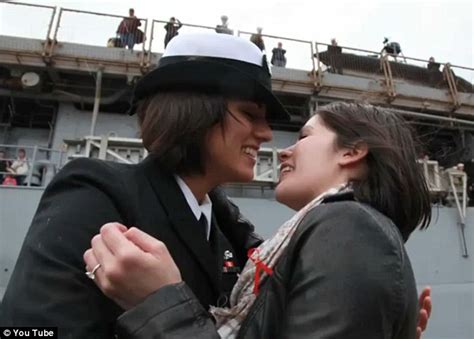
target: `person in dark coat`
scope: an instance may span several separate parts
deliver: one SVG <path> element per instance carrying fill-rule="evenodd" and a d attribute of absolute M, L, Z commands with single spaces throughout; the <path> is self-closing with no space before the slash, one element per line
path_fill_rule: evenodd
<path fill-rule="evenodd" d="M 334 103 L 320 108 L 301 130 L 299 139 L 294 145 L 280 152 L 281 168 L 280 181 L 276 189 L 276 199 L 298 212 L 280 228 L 276 235 L 249 252 L 249 259 L 231 293 L 230 307 L 211 307 L 212 318 L 183 280 L 167 251 L 165 239 L 155 239 L 138 230 L 115 230 L 114 236 L 100 233 L 101 239 L 84 255 L 89 268 L 98 260 L 125 260 L 114 251 L 115 237 L 138 248 L 154 248 L 154 263 L 133 257 L 134 266 L 141 269 L 114 274 L 99 270 L 101 277 L 94 282 L 113 300 L 127 300 L 132 308 L 118 320 L 119 334 L 129 338 L 171 337 L 176 338 L 323 338 L 412 339 L 419 338 L 417 331 L 418 309 L 415 279 L 404 244 L 416 227 L 425 228 L 430 222 L 431 208 L 428 188 L 416 160 L 417 154 L 409 125 L 393 112 L 369 105 L 342 103 Z M 168 273 L 166 280 L 147 279 L 153 272 Z M 118 236 L 132 231 L 133 235 Z M 140 306 L 133 306 L 140 299 Z"/>
<path fill-rule="evenodd" d="M 285 67 L 286 65 L 287 60 L 285 54 L 286 54 L 286 50 L 282 48 L 282 43 L 278 42 L 277 48 L 273 48 L 272 53 L 271 64 L 274 66 L 281 67 Z"/>
<path fill-rule="evenodd" d="M 260 27 L 257 28 L 257 33 L 252 34 L 250 38 L 250 41 L 256 45 L 261 51 L 263 51 L 265 50 L 265 46 L 262 35 L 262 30 L 264 30 Z"/>
<path fill-rule="evenodd" d="M 166 48 L 168 44 L 174 37 L 178 35 L 178 31 L 182 26 L 181 22 L 177 19 L 175 17 L 171 17 L 169 21 L 164 27 L 166 31 L 166 33 L 164 43 L 164 47 Z"/>
<path fill-rule="evenodd" d="M 222 34 L 226 34 L 233 35 L 233 30 L 228 27 L 228 18 L 226 15 L 222 15 L 221 18 L 221 24 L 216 25 L 215 31 L 218 33 Z"/>
<path fill-rule="evenodd" d="M 5 159 L 5 151 L 4 151 L 0 149 L 0 182 L 2 182 L 4 177 L 7 173 L 7 169 L 10 165 L 8 160 Z"/>
<path fill-rule="evenodd" d="M 101 238 L 93 236 L 100 232 L 107 234 L 115 223 L 136 227 L 151 236 L 166 241 L 168 251 L 179 266 L 181 278 L 186 281 L 204 307 L 225 305 L 240 269 L 247 259 L 247 251 L 261 242 L 261 238 L 253 233 L 254 227 L 240 215 L 239 211 L 217 187 L 225 182 L 247 182 L 252 180 L 257 151 L 261 144 L 270 140 L 273 135 L 266 119 L 287 120 L 289 115 L 271 91 L 270 73 L 261 51 L 245 39 L 223 34 L 189 34 L 175 38 L 160 60 L 159 66 L 140 80 L 135 88 L 132 112 L 137 112 L 144 146 L 149 150 L 149 156 L 139 164 L 122 164 L 92 159 L 79 159 L 69 162 L 55 177 L 45 190 L 25 239 L 0 307 L 0 326 L 51 326 L 59 328 L 59 338 L 117 338 L 117 320 L 131 304 L 127 299 L 117 303 L 107 297 L 97 287 L 92 279 L 100 280 L 102 272 L 114 272 L 114 266 L 104 261 L 101 266 L 87 267 L 87 275 L 83 258 L 84 252 Z M 227 59 L 227 64 L 215 57 L 217 51 Z M 166 274 L 157 279 L 166 279 Z"/>

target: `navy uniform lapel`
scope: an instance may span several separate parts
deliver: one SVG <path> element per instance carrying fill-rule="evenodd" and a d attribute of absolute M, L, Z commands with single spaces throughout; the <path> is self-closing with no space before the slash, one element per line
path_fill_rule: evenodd
<path fill-rule="evenodd" d="M 172 174 L 167 173 L 160 169 L 156 161 L 150 156 L 141 163 L 145 166 L 147 176 L 171 223 L 178 236 L 192 252 L 202 268 L 206 273 L 210 282 L 217 292 L 219 289 L 219 273 L 216 262 L 217 259 L 208 242 L 202 237 L 196 237 L 197 231 L 201 225 L 196 219 L 185 199 L 183 194 L 175 180 Z"/>
<path fill-rule="evenodd" d="M 217 260 L 216 264 L 219 274 L 219 288 L 220 294 L 217 301 L 217 306 L 220 307 L 228 306 L 232 289 L 236 282 L 241 269 L 238 265 L 235 251 L 231 244 L 221 231 L 213 213 L 210 241 Z"/>

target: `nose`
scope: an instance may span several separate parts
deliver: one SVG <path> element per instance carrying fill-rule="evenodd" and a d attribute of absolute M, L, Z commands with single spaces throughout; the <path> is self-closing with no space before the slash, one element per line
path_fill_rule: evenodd
<path fill-rule="evenodd" d="M 260 141 L 263 142 L 267 142 L 271 141 L 272 137 L 272 131 L 267 121 L 265 120 L 261 120 L 255 127 L 255 134 Z"/>
<path fill-rule="evenodd" d="M 294 145 L 279 151 L 278 156 L 279 161 L 282 162 L 286 161 L 287 160 L 291 157 L 293 150 Z"/>

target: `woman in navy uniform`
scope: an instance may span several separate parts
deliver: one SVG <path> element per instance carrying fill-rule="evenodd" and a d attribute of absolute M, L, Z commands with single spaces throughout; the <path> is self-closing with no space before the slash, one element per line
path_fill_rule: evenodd
<path fill-rule="evenodd" d="M 157 68 L 142 78 L 135 89 L 132 111 L 137 113 L 144 145 L 151 154 L 136 166 L 91 159 L 78 159 L 67 164 L 45 190 L 25 240 L 2 302 L 0 314 L 0 326 L 58 326 L 60 337 L 75 338 L 112 338 L 115 334 L 116 319 L 129 307 L 126 302 L 116 303 L 105 296 L 84 273 L 83 253 L 95 242 L 102 225 L 113 222 L 136 227 L 156 238 L 164 240 L 170 253 L 180 269 L 182 279 L 186 281 L 205 308 L 214 305 L 225 306 L 239 270 L 247 260 L 247 250 L 261 243 L 261 238 L 253 233 L 253 226 L 240 216 L 238 211 L 216 187 L 226 182 L 247 182 L 252 180 L 257 151 L 262 143 L 270 140 L 272 135 L 268 119 L 289 119 L 286 111 L 271 91 L 270 74 L 262 52 L 250 42 L 233 36 L 215 34 L 211 35 L 186 35 L 171 41 Z M 104 263 L 95 275 L 114 268 Z"/>

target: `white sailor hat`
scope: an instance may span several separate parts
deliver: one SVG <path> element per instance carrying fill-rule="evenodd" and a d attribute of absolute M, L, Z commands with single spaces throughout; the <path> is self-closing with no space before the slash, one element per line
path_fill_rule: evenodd
<path fill-rule="evenodd" d="M 265 104 L 267 108 L 267 120 L 289 120 L 289 115 L 281 103 L 271 91 L 271 76 L 265 56 L 252 42 L 232 35 L 195 33 L 179 35 L 173 38 L 169 43 L 156 68 L 138 81 L 135 88 L 130 114 L 134 113 L 138 101 L 146 97 L 162 91 L 183 90 L 196 91 L 222 95 L 227 98 L 231 98 L 249 100 Z"/>

